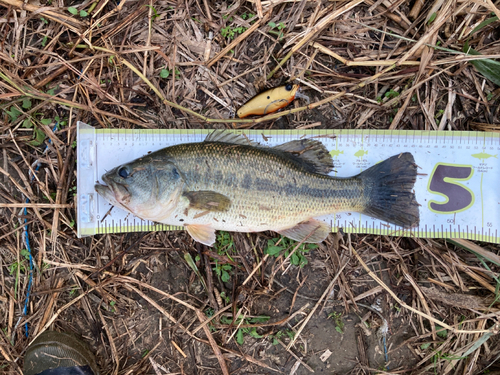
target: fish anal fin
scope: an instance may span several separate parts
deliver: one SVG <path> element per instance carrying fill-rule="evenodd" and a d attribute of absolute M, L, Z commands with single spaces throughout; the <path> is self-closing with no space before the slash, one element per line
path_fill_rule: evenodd
<path fill-rule="evenodd" d="M 306 243 L 318 243 L 324 241 L 328 235 L 331 231 L 330 226 L 325 222 L 319 220 L 313 219 L 308 220 L 300 223 L 290 228 L 278 231 L 276 232 L 284 236 L 299 242 L 303 240 Z"/>
<path fill-rule="evenodd" d="M 183 193 L 183 196 L 189 200 L 189 208 L 197 209 L 207 211 L 214 211 L 218 212 L 223 211 L 227 211 L 231 204 L 231 200 L 224 195 L 213 191 L 191 191 Z"/>
<path fill-rule="evenodd" d="M 273 149 L 287 153 L 296 158 L 296 160 L 301 162 L 306 169 L 312 172 L 323 174 L 327 174 L 333 170 L 333 161 L 332 157 L 324 145 L 320 141 L 308 139 L 301 139 L 292 141 L 273 147 Z"/>
<path fill-rule="evenodd" d="M 198 242 L 199 242 L 208 246 L 212 246 L 215 242 L 216 238 L 215 231 L 216 230 L 209 225 L 195 224 L 185 224 L 185 228 L 193 239 Z"/>

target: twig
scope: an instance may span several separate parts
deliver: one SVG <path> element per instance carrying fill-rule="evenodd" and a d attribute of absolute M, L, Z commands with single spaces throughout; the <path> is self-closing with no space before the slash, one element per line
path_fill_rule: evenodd
<path fill-rule="evenodd" d="M 391 289 L 370 270 L 366 264 L 361 258 L 354 248 L 351 246 L 349 247 L 358 260 L 363 267 L 372 278 L 381 286 L 403 307 L 417 314 L 422 316 L 427 319 L 455 333 L 459 333 L 472 334 L 484 332 L 491 332 L 491 329 L 479 330 L 465 330 L 457 329 L 447 324 L 412 307 L 408 305 L 397 297 L 397 296 Z"/>
<path fill-rule="evenodd" d="M 312 368 L 303 361 L 290 349 L 279 339 L 277 339 L 277 340 L 284 349 L 298 361 L 302 365 L 309 371 L 313 373 L 315 372 Z"/>
<path fill-rule="evenodd" d="M 347 266 L 348 262 L 346 262 L 339 270 L 328 286 L 325 290 L 323 294 L 313 308 L 300 327 L 297 331 L 294 337 L 288 345 L 287 348 L 288 349 L 293 345 L 311 318 L 314 313 L 321 303 L 321 302 L 330 292 L 341 273 L 346 266 Z"/>
<path fill-rule="evenodd" d="M 221 58 L 224 56 L 232 49 L 246 38 L 265 22 L 267 19 L 267 17 L 260 19 L 244 32 L 236 38 L 228 45 L 223 49 L 205 65 L 209 68 L 214 64 Z"/>
<path fill-rule="evenodd" d="M 219 347 L 215 341 L 209 329 L 205 324 L 203 327 L 204 332 L 208 339 L 216 357 L 222 370 L 223 375 L 229 375 L 229 371 L 226 364 Z M 196 310 L 196 312 L 197 316 L 201 323 L 205 322 L 205 318 L 202 312 L 198 310 Z"/>
<path fill-rule="evenodd" d="M 268 75 L 266 78 L 268 80 L 289 60 L 291 56 L 313 38 L 316 34 L 330 23 L 336 18 L 346 12 L 350 10 L 359 4 L 366 0 L 354 0 L 349 3 L 343 6 L 325 17 L 321 20 L 313 27 L 307 31 L 305 35 L 291 50 L 277 65 Z"/>

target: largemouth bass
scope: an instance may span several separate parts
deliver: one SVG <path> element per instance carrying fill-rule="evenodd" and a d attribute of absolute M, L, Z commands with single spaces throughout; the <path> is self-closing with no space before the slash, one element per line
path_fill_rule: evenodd
<path fill-rule="evenodd" d="M 96 191 L 112 204 L 141 218 L 165 224 L 184 227 L 195 240 L 210 246 L 215 242 L 215 230 L 245 232 L 257 232 L 271 230 L 297 241 L 322 242 L 332 230 L 326 222 L 314 218 L 341 211 L 356 211 L 406 228 L 419 225 L 419 208 L 412 191 L 416 178 L 417 169 L 412 155 L 408 153 L 399 154 L 375 165 L 356 176 L 344 179 L 327 175 L 333 168 L 332 156 L 321 142 L 308 139 L 297 140 L 273 147 L 261 146 L 240 135 L 222 131 L 214 131 L 203 142 L 182 144 L 165 148 L 115 168 L 103 175 L 102 179 L 107 185 L 95 184 Z"/>

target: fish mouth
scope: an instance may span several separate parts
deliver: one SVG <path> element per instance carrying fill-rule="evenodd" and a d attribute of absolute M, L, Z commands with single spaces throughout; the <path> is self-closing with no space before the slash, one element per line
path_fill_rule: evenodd
<path fill-rule="evenodd" d="M 100 195 L 106 199 L 109 200 L 110 197 L 113 197 L 114 199 L 114 195 L 112 191 L 109 186 L 98 183 L 97 182 L 94 186 L 95 191 Z"/>
<path fill-rule="evenodd" d="M 113 181 L 109 179 L 107 175 L 103 175 L 102 178 L 103 182 L 107 184 L 106 185 L 98 183 L 97 182 L 94 186 L 95 191 L 105 199 L 112 205 L 123 209 L 127 211 L 131 211 L 120 202 L 116 199 L 119 194 L 116 193 L 120 190 Z M 123 186 L 121 187 L 128 193 L 128 190 Z M 125 195 L 121 194 L 123 200 L 124 196 Z M 130 194 L 127 194 L 129 198 Z"/>
<path fill-rule="evenodd" d="M 113 191 L 109 186 L 98 183 L 94 185 L 94 187 L 95 191 L 106 200 L 114 206 L 121 207 L 123 206 L 116 200 L 115 195 Z"/>
<path fill-rule="evenodd" d="M 112 184 L 110 180 L 108 178 L 106 173 L 102 177 L 103 182 L 107 185 L 96 183 L 94 186 L 94 188 L 99 195 L 108 200 L 111 198 L 115 199 L 114 198 L 114 193 L 112 189 L 111 188 Z"/>

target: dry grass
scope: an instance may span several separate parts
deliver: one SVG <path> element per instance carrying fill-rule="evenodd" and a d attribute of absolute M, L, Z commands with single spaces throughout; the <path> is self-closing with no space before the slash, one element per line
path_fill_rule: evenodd
<path fill-rule="evenodd" d="M 462 55 L 465 42 L 488 57 L 499 58 L 499 20 L 477 29 L 482 22 L 500 13 L 498 1 L 447 0 L 427 1 L 239 1 L 232 3 L 209 1 L 106 1 L 86 2 L 0 0 L 0 104 L 2 120 L 0 164 L 0 373 L 20 374 L 25 347 L 45 329 L 59 329 L 82 334 L 95 348 L 104 374 L 312 373 L 309 360 L 322 354 L 311 351 L 310 322 L 337 307 L 361 320 L 354 344 L 358 354 L 350 357 L 350 373 L 400 373 L 469 374 L 494 373 L 500 369 L 499 312 L 500 262 L 498 245 L 471 242 L 334 234 L 310 255 L 310 263 L 305 268 L 289 267 L 290 259 L 269 257 L 263 253 L 273 234 L 235 235 L 232 257 L 195 244 L 183 233 L 118 234 L 77 239 L 75 228 L 75 128 L 78 120 L 103 128 L 203 128 L 222 127 L 272 129 L 329 128 L 499 131 L 500 89 L 476 71 L 469 61 L 483 57 Z M 233 120 L 235 110 L 258 91 L 291 80 L 299 82 L 312 101 L 308 107 L 299 100 L 284 112 L 258 119 Z M 389 362 L 375 367 L 365 348 L 367 337 L 379 335 L 387 344 Z M 286 294 L 291 300 L 284 317 L 280 310 L 265 323 L 249 319 L 260 312 L 262 299 L 269 306 Z M 233 266 L 230 283 L 223 283 L 213 269 L 215 261 Z M 314 296 L 301 293 L 318 271 L 326 280 Z M 242 345 L 235 343 L 242 328 L 259 334 Z M 402 325 L 408 328 L 409 337 L 397 344 L 390 339 Z M 194 273 L 184 260 L 186 252 L 196 256 L 199 272 Z M 398 347 L 413 355 L 413 361 L 396 362 Z M 266 355 L 274 336 L 281 345 L 275 358 Z M 26 248 L 24 227 L 31 245 L 32 271 Z M 283 329 L 296 332 L 292 339 L 275 335 Z M 26 314 L 24 308 L 32 273 L 32 284 Z M 381 312 L 368 306 L 380 301 Z"/>

